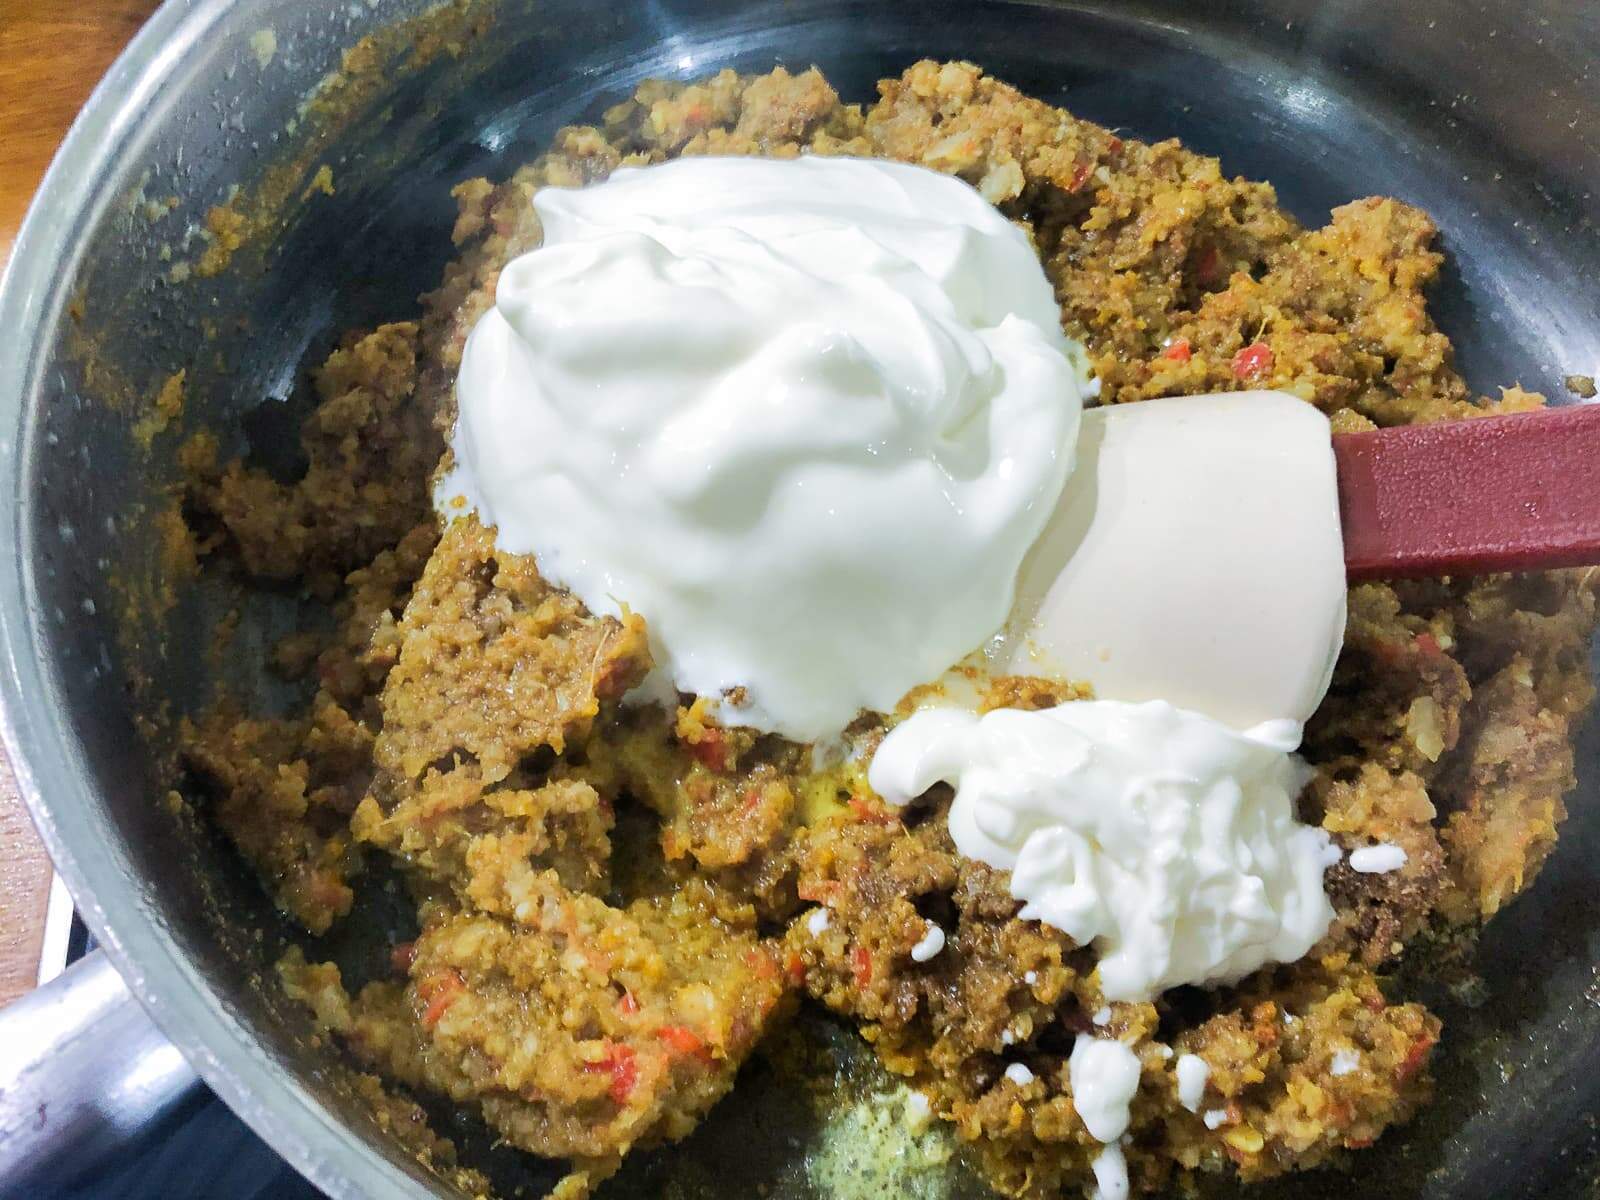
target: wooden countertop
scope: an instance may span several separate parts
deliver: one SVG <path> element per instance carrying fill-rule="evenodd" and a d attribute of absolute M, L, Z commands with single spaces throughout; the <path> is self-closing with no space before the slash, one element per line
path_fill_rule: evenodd
<path fill-rule="evenodd" d="M 0 267 L 9 259 L 16 232 L 36 187 L 67 128 L 99 78 L 158 4 L 149 0 L 0 0 L 0 211 Z M 51 873 L 49 862 L 19 798 L 11 770 L 0 755 L 0 1006 L 31 988 L 36 980 Z"/>

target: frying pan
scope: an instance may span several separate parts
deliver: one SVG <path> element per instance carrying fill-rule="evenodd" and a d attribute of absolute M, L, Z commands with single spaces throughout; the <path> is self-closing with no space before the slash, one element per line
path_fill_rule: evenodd
<path fill-rule="evenodd" d="M 564 123 L 592 117 L 643 78 L 817 63 L 848 98 L 870 100 L 873 81 L 925 56 L 969 58 L 1032 93 L 1140 137 L 1178 136 L 1235 172 L 1275 182 L 1285 205 L 1310 224 L 1350 197 L 1393 193 L 1434 213 L 1451 257 L 1434 305 L 1476 389 L 1514 381 L 1561 399 L 1566 374 L 1594 375 L 1600 359 L 1600 9 L 1585 0 L 1245 0 L 1114 3 L 923 0 L 648 0 L 614 7 L 573 0 L 467 1 L 431 16 L 417 0 L 170 0 L 117 63 L 80 117 L 37 198 L 0 293 L 0 519 L 14 549 L 0 557 L 0 686 L 6 743 L 34 818 L 109 962 L 93 960 L 0 1019 L 0 1193 L 37 1196 L 59 1191 L 72 1168 L 93 1171 L 131 1129 L 183 1102 L 197 1073 L 287 1160 L 333 1197 L 453 1194 L 378 1128 L 333 1055 L 262 978 L 290 934 L 232 852 L 203 826 L 165 807 L 170 718 L 205 702 L 220 677 L 268 706 L 289 700 L 257 667 L 275 634 L 318 616 L 289 593 L 252 600 L 229 655 L 208 652 L 208 631 L 229 601 L 204 586 L 170 587 L 159 549 L 160 513 L 176 468 L 162 441 L 148 454 L 132 432 L 141 407 L 175 369 L 187 368 L 188 424 L 224 431 L 225 446 L 289 471 L 305 376 L 343 329 L 406 316 L 448 258 L 454 182 L 509 173 Z M 1470 968 L 1427 994 L 1448 1023 L 1435 1110 L 1359 1159 L 1359 1189 L 1370 1197 L 1593 1196 L 1600 1073 L 1600 913 L 1592 864 L 1600 853 L 1600 745 L 1591 726 L 1579 744 L 1580 785 L 1561 846 L 1535 890 L 1490 925 Z M 655 1195 L 674 1178 L 691 1194 L 803 1193 L 807 1127 L 782 1079 L 761 1064 L 686 1146 L 651 1153 L 613 1185 L 612 1195 Z M 492 1146 L 470 1120 L 441 1117 L 502 1191 L 548 1184 L 554 1169 Z M 261 219 L 223 271 L 202 270 L 205 214 L 239 190 L 235 207 Z M 1347 1193 L 1350 1179 L 1325 1172 L 1258 1190 L 1263 1199 Z M 360 970 L 384 934 L 367 927 L 315 948 Z M 369 33 L 368 74 L 317 87 Z M 333 169 L 333 192 L 300 189 L 324 163 Z M 845 1063 L 851 1039 L 813 1020 Z M 979 1194 L 955 1176 L 949 1194 Z"/>

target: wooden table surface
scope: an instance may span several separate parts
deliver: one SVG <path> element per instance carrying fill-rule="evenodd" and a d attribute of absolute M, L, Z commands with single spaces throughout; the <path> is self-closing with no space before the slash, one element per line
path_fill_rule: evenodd
<path fill-rule="evenodd" d="M 156 0 L 0 0 L 0 267 L 7 260 L 26 207 L 59 142 L 96 81 L 157 5 Z M 36 980 L 51 872 L 49 862 L 19 798 L 11 770 L 0 755 L 0 1006 L 31 988 Z"/>

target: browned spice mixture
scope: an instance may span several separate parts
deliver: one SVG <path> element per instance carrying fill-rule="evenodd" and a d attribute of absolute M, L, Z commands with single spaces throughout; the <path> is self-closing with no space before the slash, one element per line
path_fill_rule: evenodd
<path fill-rule="evenodd" d="M 1061 302 L 1065 329 L 1088 345 L 1108 403 L 1250 386 L 1283 388 L 1318 406 L 1343 430 L 1528 409 L 1544 401 L 1515 387 L 1490 400 L 1468 393 L 1422 295 L 1440 265 L 1428 216 L 1394 199 L 1359 199 L 1307 231 L 1279 208 L 1269 184 L 1224 178 L 1215 159 L 1123 138 L 1019 93 L 968 64 L 922 62 L 883 84 L 872 107 L 844 105 L 817 71 L 645 85 L 595 126 L 563 130 L 548 154 L 499 185 L 476 179 L 458 187 L 457 259 L 416 320 L 351 335 L 316 376 L 322 403 L 303 431 L 310 470 L 293 486 L 217 456 L 203 435 L 184 450 L 197 535 L 212 564 L 232 562 L 260 580 L 293 580 L 335 605 L 336 633 L 287 639 L 277 665 L 314 680 L 314 700 L 296 717 L 261 719 L 227 702 L 185 727 L 185 761 L 210 811 L 294 918 L 319 933 L 350 911 L 364 861 L 390 856 L 413 886 L 422 934 L 394 948 L 393 978 L 348 995 L 336 968 L 289 955 L 281 978 L 360 1063 L 394 1082 L 475 1109 L 506 1142 L 573 1165 L 562 1193 L 584 1195 L 631 1147 L 681 1137 L 720 1095 L 755 1042 L 801 994 L 855 1021 L 887 1067 L 921 1089 L 1005 1194 L 1046 1198 L 1083 1185 L 1096 1147 L 1074 1111 L 1065 1059 L 1102 1004 L 1091 952 L 1054 929 L 1017 920 L 1004 874 L 957 856 L 945 829 L 940 788 L 904 813 L 887 809 L 855 774 L 813 775 L 806 749 L 709 722 L 691 696 L 669 717 L 615 703 L 649 666 L 642 623 L 596 618 L 467 517 L 438 530 L 426 490 L 452 419 L 451 386 L 466 333 L 489 304 L 500 266 L 539 241 L 531 193 L 682 154 L 844 153 L 892 157 L 959 174 L 1031 233 Z M 1144 1068 L 1126 1152 L 1136 1191 L 1156 1189 L 1190 1169 L 1262 1179 L 1365 1147 L 1424 1102 L 1438 1019 L 1381 991 L 1375 976 L 1413 940 L 1458 940 L 1528 885 L 1552 847 L 1573 776 L 1572 725 L 1591 699 L 1585 657 L 1596 614 L 1590 578 L 1578 572 L 1353 588 L 1345 653 L 1304 748 L 1317 770 L 1304 813 L 1348 847 L 1379 839 L 1405 848 L 1407 865 L 1388 875 L 1328 872 L 1338 921 L 1309 957 L 1191 1003 L 1113 1004 L 1105 1030 L 1132 1045 Z M 658 855 L 614 880 L 615 815 L 644 806 L 659 820 Z M 1210 1124 L 1178 1105 L 1171 1050 L 1207 1060 Z M 1001 681 L 995 702 L 1035 706 L 1074 694 Z M 946 951 L 921 964 L 909 957 L 931 917 L 949 933 Z M 1033 1078 L 1015 1083 L 1002 1068 L 1020 1060 Z M 1339 1051 L 1358 1053 L 1354 1070 L 1331 1069 Z M 875 718 L 854 730 L 870 747 Z"/>

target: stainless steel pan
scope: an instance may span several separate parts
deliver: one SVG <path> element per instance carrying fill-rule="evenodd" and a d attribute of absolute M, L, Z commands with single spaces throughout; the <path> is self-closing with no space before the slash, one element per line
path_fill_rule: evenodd
<path fill-rule="evenodd" d="M 1235 171 L 1275 181 L 1285 202 L 1308 222 L 1355 195 L 1392 192 L 1434 212 L 1453 260 L 1436 305 L 1477 388 L 1515 381 L 1560 397 L 1564 374 L 1596 374 L 1600 347 L 1600 9 L 1586 1 L 1227 0 L 1221 3 L 994 3 L 947 0 L 656 0 L 615 7 L 574 0 L 504 0 L 425 21 L 379 40 L 377 82 L 333 120 L 301 105 L 357 38 L 417 17 L 417 0 L 170 0 L 112 70 L 73 129 L 35 204 L 0 293 L 0 520 L 13 548 L 0 559 L 0 681 L 6 740 L 34 818 L 125 988 L 97 962 L 0 1020 L 0 1194 L 47 1196 L 116 1148 L 136 1119 L 183 1102 L 196 1072 L 298 1169 L 335 1197 L 435 1195 L 442 1186 L 388 1142 L 260 975 L 288 933 L 227 848 L 164 810 L 161 749 L 136 731 L 132 680 L 149 682 L 138 705 L 178 712 L 203 700 L 219 672 L 272 698 L 251 665 L 270 633 L 305 617 L 290 596 L 251 610 L 236 655 L 216 664 L 202 650 L 217 599 L 198 588 L 131 629 L 116 618 L 129 592 L 161 583 L 152 513 L 175 468 L 166 455 L 143 456 L 129 434 L 135 409 L 171 370 L 187 366 L 192 419 L 235 431 L 267 460 L 292 442 L 299 368 L 319 360 L 339 329 L 405 314 L 448 257 L 449 186 L 472 174 L 509 172 L 561 124 L 593 114 L 646 76 L 819 63 L 843 91 L 866 100 L 873 81 L 925 55 L 970 58 L 1026 89 L 1141 136 L 1178 135 Z M 1487 984 L 1435 997 L 1450 1026 L 1437 1111 L 1361 1160 L 1361 1191 L 1370 1196 L 1592 1196 L 1597 1159 L 1592 1116 L 1600 1099 L 1600 913 L 1592 864 L 1600 847 L 1600 746 L 1591 732 L 1579 749 L 1583 782 L 1562 847 L 1537 889 L 1490 928 L 1478 962 Z M 722 1106 L 692 1143 L 634 1169 L 618 1189 L 648 1195 L 685 1155 L 711 1162 L 726 1195 L 783 1175 L 783 1090 L 756 1079 L 744 1103 Z M 251 197 L 291 163 L 332 165 L 336 194 L 281 205 L 281 226 L 214 277 L 179 278 L 205 244 L 195 231 L 236 185 Z M 478 1145 L 470 1126 L 457 1131 L 501 1180 L 548 1174 Z M 1276 1186 L 1262 1197 L 1334 1194 L 1349 1183 L 1326 1175 Z M 441 23 L 457 32 L 482 23 L 454 55 L 425 53 Z M 360 932 L 327 952 L 361 956 Z"/>

